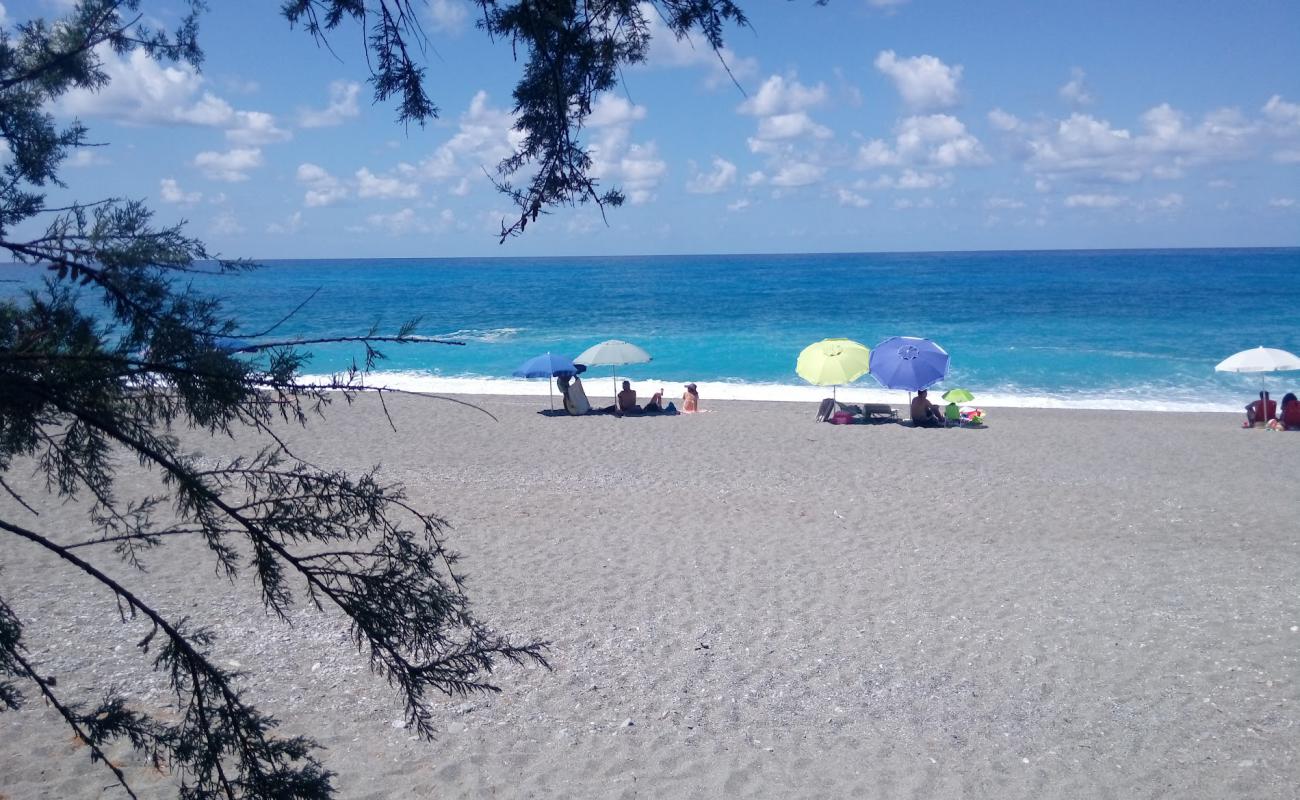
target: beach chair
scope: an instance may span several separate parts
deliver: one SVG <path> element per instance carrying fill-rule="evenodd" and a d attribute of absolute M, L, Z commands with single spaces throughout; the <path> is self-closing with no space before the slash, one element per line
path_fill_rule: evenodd
<path fill-rule="evenodd" d="M 861 407 L 861 415 L 864 421 L 873 421 L 877 419 L 887 421 L 898 421 L 899 417 L 898 412 L 892 407 L 886 404 L 863 404 Z"/>

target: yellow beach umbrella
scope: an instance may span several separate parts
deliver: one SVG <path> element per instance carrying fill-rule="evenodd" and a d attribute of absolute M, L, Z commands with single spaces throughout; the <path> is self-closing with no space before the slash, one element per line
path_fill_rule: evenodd
<path fill-rule="evenodd" d="M 844 338 L 831 338 L 811 344 L 799 354 L 796 365 L 797 374 L 810 383 L 817 385 L 837 385 L 850 383 L 869 371 L 870 349 L 860 343 Z"/>

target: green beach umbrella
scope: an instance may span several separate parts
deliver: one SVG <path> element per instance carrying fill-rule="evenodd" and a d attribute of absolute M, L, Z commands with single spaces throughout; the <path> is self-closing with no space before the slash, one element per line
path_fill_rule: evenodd
<path fill-rule="evenodd" d="M 974 398 L 973 394 L 965 388 L 954 388 L 948 390 L 942 395 L 942 399 L 948 402 L 961 404 L 971 402 Z"/>
<path fill-rule="evenodd" d="M 869 371 L 870 349 L 860 343 L 844 338 L 831 338 L 811 344 L 799 354 L 796 365 L 797 374 L 810 383 L 817 385 L 837 385 L 850 383 Z"/>

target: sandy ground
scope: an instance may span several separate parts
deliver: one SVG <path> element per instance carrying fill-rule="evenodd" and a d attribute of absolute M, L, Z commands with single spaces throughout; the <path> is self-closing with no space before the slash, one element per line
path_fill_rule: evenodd
<path fill-rule="evenodd" d="M 328 420 L 290 437 L 309 459 L 359 470 L 381 462 L 386 476 L 408 482 L 413 498 L 452 521 L 478 613 L 501 631 L 551 641 L 553 670 L 508 667 L 497 674 L 503 693 L 441 703 L 437 742 L 414 740 L 392 690 L 367 671 L 336 616 L 301 607 L 291 628 L 262 614 L 256 594 L 215 576 L 198 543 L 178 543 L 153 556 L 137 586 L 161 608 L 215 625 L 218 657 L 248 669 L 248 696 L 322 742 L 342 797 L 693 797 L 1288 798 L 1300 787 L 1300 435 L 1241 430 L 1231 415 L 994 410 L 986 430 L 918 430 L 898 425 L 836 427 L 813 422 L 813 406 L 775 403 L 711 404 L 710 413 L 672 418 L 549 418 L 535 398 L 477 398 L 499 421 L 454 404 L 406 397 L 389 403 L 400 431 L 392 432 L 371 402 L 333 410 Z M 111 598 L 23 543 L 0 543 L 0 591 L 25 619 L 32 656 L 72 694 L 115 682 L 151 708 L 169 700 L 133 649 L 142 627 L 118 624 Z M 9 799 L 125 796 L 37 699 L 21 712 L 0 714 L 0 794 Z M 116 750 L 144 797 L 175 796 L 167 782 Z M 38 526 L 76 535 L 79 510 L 48 508 Z M 235 452 L 233 444 L 187 433 L 186 443 L 211 458 Z M 0 516 L 38 523 L 5 499 Z"/>

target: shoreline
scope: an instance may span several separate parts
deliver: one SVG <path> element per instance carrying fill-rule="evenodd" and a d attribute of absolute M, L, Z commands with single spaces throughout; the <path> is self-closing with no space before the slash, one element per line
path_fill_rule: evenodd
<path fill-rule="evenodd" d="M 1235 413 L 1244 416 L 1243 408 L 1252 397 L 1245 393 L 1240 404 L 1100 396 L 1067 397 L 1042 394 L 1016 394 L 993 391 L 985 393 L 975 392 L 975 401 L 964 405 L 982 408 L 1187 413 Z M 366 377 L 363 385 L 426 394 L 514 397 L 548 397 L 548 385 L 554 390 L 554 381 L 491 377 L 445 377 L 417 371 L 377 371 Z M 771 403 L 817 403 L 832 394 L 831 387 L 792 384 L 715 381 L 696 381 L 703 402 L 724 401 Z M 847 403 L 884 403 L 901 409 L 907 406 L 907 392 L 870 386 L 850 385 L 839 387 L 835 393 L 836 398 Z M 661 386 L 667 400 L 677 402 L 686 381 L 620 375 L 618 381 L 631 380 L 640 397 L 648 397 Z M 613 380 L 604 367 L 606 375 L 594 370 L 582 375 L 585 390 L 594 407 L 601 405 L 592 398 L 609 398 L 609 404 L 613 402 Z M 303 375 L 304 382 L 324 382 L 332 376 L 312 373 Z M 1279 390 L 1270 389 L 1270 394 L 1280 399 L 1290 385 L 1279 382 Z M 941 405 L 939 398 L 945 387 L 934 387 L 931 400 Z M 557 389 L 555 394 L 557 405 L 560 400 Z"/>

